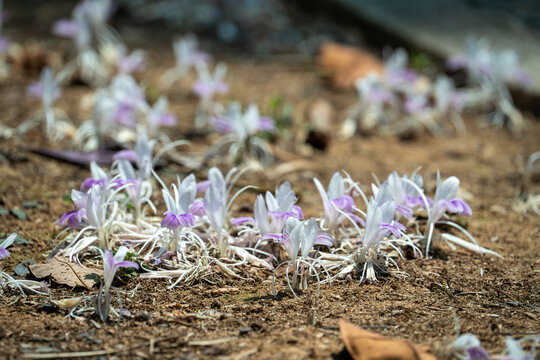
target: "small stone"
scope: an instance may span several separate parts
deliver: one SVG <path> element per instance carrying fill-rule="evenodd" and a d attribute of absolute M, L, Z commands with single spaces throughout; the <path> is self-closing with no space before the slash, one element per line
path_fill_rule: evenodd
<path fill-rule="evenodd" d="M 27 209 L 35 208 L 39 206 L 39 203 L 37 202 L 23 202 L 22 206 Z"/>
<path fill-rule="evenodd" d="M 20 220 L 22 221 L 26 221 L 27 220 L 27 216 L 24 211 L 23 211 L 19 209 L 10 209 L 11 214 L 15 216 Z"/>
<path fill-rule="evenodd" d="M 17 276 L 24 277 L 29 274 L 29 271 L 28 267 L 21 263 L 20 263 L 15 267 L 14 272 Z"/>
<path fill-rule="evenodd" d="M 30 243 L 30 242 L 22 237 L 18 236 L 17 236 L 14 242 L 15 244 L 22 245 L 29 245 Z"/>
<path fill-rule="evenodd" d="M 149 321 L 151 318 L 151 316 L 149 312 L 145 310 L 141 310 L 143 311 L 139 311 L 135 316 L 135 320 L 140 321 Z"/>
<path fill-rule="evenodd" d="M 253 330 L 251 327 L 244 327 L 239 330 L 239 333 L 242 337 L 242 335 L 246 335 L 247 334 Z"/>

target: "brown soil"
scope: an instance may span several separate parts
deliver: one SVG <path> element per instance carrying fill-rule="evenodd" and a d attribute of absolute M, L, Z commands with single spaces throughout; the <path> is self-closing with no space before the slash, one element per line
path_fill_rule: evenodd
<path fill-rule="evenodd" d="M 485 127 L 479 118 L 468 118 L 466 135 L 435 138 L 427 133 L 408 141 L 375 136 L 344 141 L 332 140 L 327 151 L 301 156 L 315 165 L 314 170 L 297 171 L 270 181 L 275 166 L 262 173 L 253 173 L 241 181 L 272 187 L 285 180 L 289 180 L 300 195 L 300 204 L 310 216 L 322 210 L 319 197 L 311 180 L 314 175 L 327 183 L 333 172 L 344 169 L 367 189 L 373 174 L 383 180 L 392 170 L 408 174 L 420 166 L 431 195 L 434 188 L 436 170 L 440 170 L 443 177 L 458 176 L 464 189 L 471 194 L 472 218 L 459 219 L 482 245 L 500 253 L 505 258 L 483 257 L 440 245 L 435 258 L 400 261 L 399 265 L 409 276 L 388 276 L 373 284 L 339 281 L 322 287 L 318 304 L 311 295 L 296 299 L 283 288 L 277 299 L 271 296 L 271 271 L 253 275 L 253 281 L 223 280 L 214 285 L 202 283 L 168 289 L 166 280 L 118 279 L 115 283 L 123 299 L 123 306 L 134 315 L 117 323 L 103 324 L 88 319 L 81 321 L 67 317 L 67 311 L 55 309 L 48 305 L 48 298 L 59 299 L 92 294 L 96 292 L 51 285 L 50 296 L 30 295 L 24 298 L 7 290 L 0 298 L 0 357 L 17 358 L 24 354 L 52 350 L 60 352 L 99 351 L 123 358 L 140 358 L 327 359 L 344 348 L 337 327 L 338 319 L 343 319 L 385 335 L 404 338 L 436 347 L 451 340 L 456 333 L 456 318 L 462 331 L 476 334 L 489 351 L 497 353 L 504 349 L 504 338 L 538 332 L 540 328 L 540 216 L 517 214 L 510 208 L 518 193 L 520 159 L 539 149 L 540 123 L 532 120 L 527 131 L 518 135 L 503 130 Z M 36 208 L 24 209 L 29 219 L 23 222 L 11 215 L 0 216 L 0 236 L 17 231 L 31 244 L 11 246 L 11 257 L 2 261 L 1 268 L 9 274 L 21 260 L 29 258 L 41 263 L 57 244 L 54 239 L 60 229 L 53 222 L 72 206 L 61 198 L 90 174 L 88 170 L 26 152 L 25 147 L 46 144 L 38 131 L 28 134 L 23 142 L 8 140 L 0 142 L 0 150 L 6 159 L 0 165 L 0 208 L 22 208 L 22 202 L 39 202 Z M 334 92 L 324 87 L 308 61 L 296 58 L 270 58 L 263 61 L 217 56 L 229 64 L 230 96 L 244 103 L 254 101 L 264 108 L 275 94 L 296 106 L 296 114 L 302 114 L 302 107 L 319 98 L 328 99 L 339 113 L 355 100 L 354 94 Z M 14 125 L 37 109 L 37 104 L 23 95 L 26 81 L 20 78 L 0 86 L 0 114 L 3 123 Z M 173 111 L 184 123 L 170 133 L 175 139 L 191 127 L 189 123 L 196 101 L 181 91 L 168 93 Z M 88 89 L 70 86 L 57 104 L 78 122 L 89 114 L 79 109 L 78 102 Z M 172 64 L 171 56 L 152 55 L 152 70 L 144 74 L 144 79 L 152 79 Z M 169 178 L 186 170 L 170 163 L 163 171 Z M 248 194 L 237 201 L 236 207 L 252 206 L 253 194 Z M 230 292 L 219 292 L 226 287 L 238 288 Z M 205 344 L 196 341 L 219 339 Z M 202 145 L 208 140 L 196 140 Z"/>

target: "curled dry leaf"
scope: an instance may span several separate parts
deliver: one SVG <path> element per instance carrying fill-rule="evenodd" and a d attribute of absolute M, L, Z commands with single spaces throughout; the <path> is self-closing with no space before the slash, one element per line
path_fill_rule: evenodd
<path fill-rule="evenodd" d="M 346 348 L 350 355 L 354 360 L 436 360 L 436 358 L 427 346 L 415 344 L 403 339 L 393 339 L 365 330 L 343 320 L 339 320 L 339 324 L 340 332 Z"/>
<path fill-rule="evenodd" d="M 78 264 L 70 262 L 66 259 L 60 256 L 56 256 L 46 263 L 30 265 L 29 269 L 36 278 L 43 278 L 51 275 L 51 279 L 57 283 L 73 287 L 78 286 L 82 286 L 90 289 L 98 283 L 103 274 L 103 270 L 86 268 Z"/>
<path fill-rule="evenodd" d="M 77 306 L 82 300 L 84 298 L 80 297 L 72 297 L 74 298 L 56 299 L 49 299 L 50 303 L 56 306 L 61 309 L 68 310 L 70 310 Z"/>
<path fill-rule="evenodd" d="M 329 42 L 322 45 L 316 60 L 318 66 L 323 74 L 328 80 L 332 86 L 339 88 L 346 89 L 354 88 L 356 79 L 361 78 L 370 73 L 382 74 L 384 69 L 382 62 L 367 51 L 355 47 Z"/>

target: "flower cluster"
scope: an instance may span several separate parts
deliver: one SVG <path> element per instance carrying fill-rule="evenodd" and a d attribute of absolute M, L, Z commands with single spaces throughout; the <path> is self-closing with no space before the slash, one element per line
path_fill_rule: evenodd
<path fill-rule="evenodd" d="M 498 51 L 492 48 L 486 39 L 467 38 L 464 54 L 454 56 L 448 59 L 447 64 L 448 69 L 452 71 L 464 70 L 467 74 L 469 85 L 472 89 L 471 97 L 475 99 L 475 106 L 488 107 L 494 114 L 490 116 L 493 123 L 500 126 L 507 122 L 515 129 L 519 130 L 523 128 L 524 122 L 522 114 L 513 104 L 513 100 L 507 86 L 529 87 L 531 83 L 530 76 L 520 67 L 518 54 L 512 49 Z"/>
<path fill-rule="evenodd" d="M 416 131 L 422 126 L 436 134 L 440 133 L 445 130 L 449 122 L 459 130 L 464 130 L 460 114 L 463 109 L 463 93 L 455 88 L 451 80 L 443 75 L 439 75 L 434 82 L 408 67 L 408 53 L 403 49 L 397 49 L 386 60 L 384 66 L 385 71 L 381 76 L 372 73 L 363 78 L 358 79 L 356 83 L 359 99 L 358 103 L 352 108 L 342 130 L 342 135 L 347 137 L 353 135 L 356 131 L 365 132 L 376 130 L 384 133 L 399 134 L 405 134 Z"/>

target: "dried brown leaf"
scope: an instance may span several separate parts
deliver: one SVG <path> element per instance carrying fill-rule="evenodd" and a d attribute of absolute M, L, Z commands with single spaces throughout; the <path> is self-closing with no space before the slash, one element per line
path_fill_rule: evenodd
<path fill-rule="evenodd" d="M 43 278 L 49 276 L 57 283 L 72 287 L 81 286 L 91 289 L 95 285 L 96 285 L 103 274 L 103 270 L 86 268 L 78 264 L 70 262 L 61 256 L 57 255 L 47 262 L 48 263 L 30 265 L 29 269 L 36 278 Z"/>
<path fill-rule="evenodd" d="M 354 360 L 436 360 L 436 358 L 430 351 L 429 347 L 412 343 L 403 339 L 393 339 L 365 330 L 343 320 L 339 320 L 339 324 L 340 332 L 346 348 L 350 355 Z"/>

